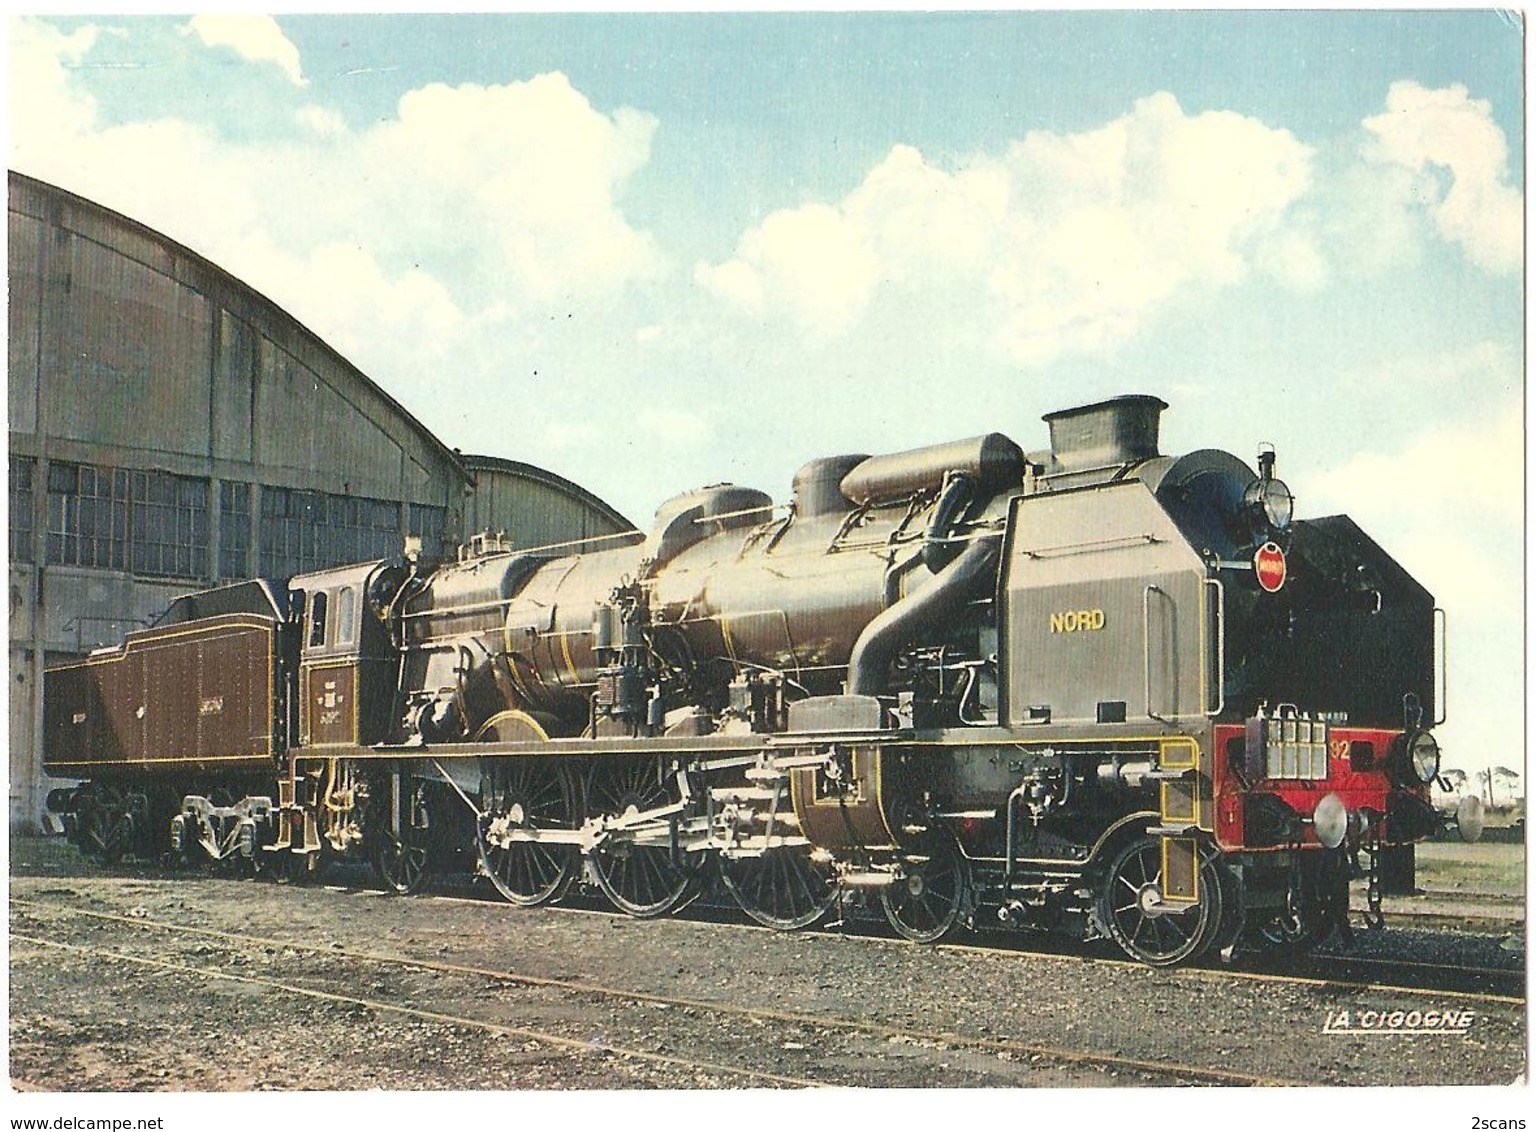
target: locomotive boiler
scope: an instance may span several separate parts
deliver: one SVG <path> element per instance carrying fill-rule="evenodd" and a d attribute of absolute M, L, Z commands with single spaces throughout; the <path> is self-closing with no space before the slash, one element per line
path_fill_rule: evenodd
<path fill-rule="evenodd" d="M 1181 963 L 1246 936 L 1269 946 L 1300 947 L 1347 923 L 1349 878 L 1363 870 L 1377 918 L 1381 863 L 1437 827 L 1426 791 L 1438 772 L 1439 615 L 1429 594 L 1345 516 L 1300 521 L 1268 447 L 1253 468 L 1224 451 L 1159 452 L 1160 399 L 1130 396 L 1048 414 L 1049 446 L 1029 453 L 1000 433 L 890 455 L 821 457 L 800 468 L 785 506 L 754 489 L 716 484 L 665 502 L 648 531 L 599 552 L 507 548 L 483 538 L 446 564 L 411 556 L 246 587 L 240 612 L 186 620 L 218 641 L 246 624 L 268 626 L 271 666 L 244 676 L 247 699 L 266 688 L 268 782 L 220 781 L 207 751 L 178 748 L 185 791 L 170 822 L 178 847 L 312 863 L 330 851 L 365 848 L 393 888 L 412 889 L 458 829 L 496 889 L 520 905 L 553 902 L 580 880 L 637 917 L 677 909 L 717 876 L 752 918 L 779 928 L 805 927 L 839 901 L 877 902 L 897 932 L 923 942 L 980 921 L 1105 938 L 1149 964 Z M 133 634 L 123 649 L 59 674 L 48 688 L 50 766 L 91 780 L 59 803 L 90 845 L 122 831 L 117 811 L 152 829 L 145 805 L 121 800 L 168 776 L 145 748 L 102 747 L 113 666 L 152 656 Z M 221 676 L 187 669 L 127 683 L 184 685 L 156 714 L 210 710 Z"/>

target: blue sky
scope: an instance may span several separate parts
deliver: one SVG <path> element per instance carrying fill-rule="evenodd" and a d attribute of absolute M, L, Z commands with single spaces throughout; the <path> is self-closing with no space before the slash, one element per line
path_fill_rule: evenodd
<path fill-rule="evenodd" d="M 1348 511 L 1428 585 L 1451 613 L 1451 719 L 1442 736 L 1451 764 L 1520 763 L 1511 714 L 1522 700 L 1523 40 L 1511 17 L 1488 11 L 1310 13 L 1305 11 L 525 16 L 42 17 L 9 21 L 11 166 L 117 208 L 191 246 L 271 296 L 341 350 L 453 446 L 542 464 L 588 486 L 642 524 L 665 497 L 702 483 L 736 480 L 785 496 L 794 467 L 814 454 L 888 451 L 995 429 L 1040 448 L 1043 412 L 1126 391 L 1165 397 L 1164 450 L 1223 446 L 1250 460 L 1259 441 L 1273 441 L 1302 516 Z"/>

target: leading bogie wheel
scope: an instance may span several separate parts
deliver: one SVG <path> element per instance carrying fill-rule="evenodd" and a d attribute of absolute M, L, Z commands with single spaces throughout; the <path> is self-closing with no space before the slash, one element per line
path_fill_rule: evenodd
<path fill-rule="evenodd" d="M 1257 925 L 1252 934 L 1262 948 L 1280 956 L 1291 957 L 1305 955 L 1320 944 L 1326 933 L 1314 915 L 1280 911 L 1272 914 Z"/>
<path fill-rule="evenodd" d="M 1266 915 L 1256 920 L 1251 935 L 1260 948 L 1280 956 L 1291 957 L 1304 955 L 1319 945 L 1328 934 L 1315 876 L 1304 868 L 1298 885 L 1289 891 L 1281 908 L 1267 910 Z"/>
<path fill-rule="evenodd" d="M 669 845 L 640 845 L 622 835 L 608 838 L 591 850 L 589 858 L 596 881 L 613 906 L 638 919 L 658 917 L 677 909 L 697 895 L 705 854 L 684 852 Z M 663 808 L 677 801 L 677 791 L 663 765 L 653 758 L 606 759 L 594 766 L 587 785 L 587 812 L 595 817 L 621 817 Z"/>
<path fill-rule="evenodd" d="M 580 807 L 573 778 L 566 767 L 536 757 L 514 757 L 486 761 L 482 777 L 482 813 L 479 819 L 476 839 L 482 868 L 502 897 L 519 906 L 532 907 L 554 902 L 564 895 L 581 868 L 581 857 L 575 845 L 506 838 L 500 833 L 534 835 L 543 830 L 572 830 L 579 825 Z"/>
<path fill-rule="evenodd" d="M 812 859 L 810 847 L 802 845 L 772 848 L 757 856 L 742 856 L 721 859 L 721 878 L 744 912 L 754 921 L 777 930 L 796 930 L 815 924 L 837 900 L 838 891 L 830 870 Z"/>
<path fill-rule="evenodd" d="M 970 877 L 968 864 L 954 837 L 934 832 L 924 854 L 910 856 L 903 861 L 901 877 L 881 890 L 881 901 L 888 922 L 904 938 L 921 943 L 934 943 L 950 933 L 959 921 L 969 899 Z"/>
<path fill-rule="evenodd" d="M 1222 886 L 1215 869 L 1209 862 L 1201 868 L 1199 901 L 1188 906 L 1166 903 L 1162 891 L 1162 844 L 1158 838 L 1148 837 L 1131 842 L 1112 858 L 1102 894 L 1101 915 L 1111 937 L 1128 956 L 1150 966 L 1170 966 L 1196 959 L 1215 940 L 1222 918 Z"/>

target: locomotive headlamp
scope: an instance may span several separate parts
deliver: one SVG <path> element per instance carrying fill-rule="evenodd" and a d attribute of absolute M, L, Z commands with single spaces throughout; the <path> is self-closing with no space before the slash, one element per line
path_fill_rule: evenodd
<path fill-rule="evenodd" d="M 1254 497 L 1253 503 L 1274 530 L 1283 531 L 1288 527 L 1291 521 L 1294 505 L 1294 499 L 1288 487 L 1283 481 L 1275 479 L 1257 481 L 1249 490 Z"/>
<path fill-rule="evenodd" d="M 1334 849 L 1343 843 L 1349 824 L 1349 813 L 1342 799 L 1335 793 L 1330 792 L 1318 804 L 1313 815 L 1313 824 L 1319 843 L 1328 849 Z"/>
<path fill-rule="evenodd" d="M 1256 520 L 1261 520 L 1273 531 L 1283 531 L 1290 525 L 1294 507 L 1294 498 L 1287 485 L 1273 475 L 1276 458 L 1272 445 L 1263 444 L 1258 454 L 1259 478 L 1249 485 L 1244 494 L 1244 505 Z"/>
<path fill-rule="evenodd" d="M 1408 745 L 1406 765 L 1409 772 L 1418 785 L 1426 785 L 1432 782 L 1438 774 L 1440 763 L 1440 753 L 1437 742 L 1429 732 L 1420 732 L 1412 737 Z"/>

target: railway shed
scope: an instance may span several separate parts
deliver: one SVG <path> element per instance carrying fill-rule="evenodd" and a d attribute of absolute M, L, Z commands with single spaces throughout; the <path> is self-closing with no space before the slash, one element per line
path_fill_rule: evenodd
<path fill-rule="evenodd" d="M 10 828 L 18 834 L 37 830 L 46 789 L 39 753 L 44 665 L 121 641 L 126 631 L 147 624 L 177 596 L 225 581 L 293 573 L 398 553 L 405 535 L 420 536 L 428 550 L 445 550 L 477 530 L 497 530 L 522 547 L 629 530 L 629 521 L 590 493 L 552 473 L 513 460 L 462 455 L 423 426 L 406 408 L 282 308 L 198 254 L 138 222 L 59 188 L 12 171 L 8 177 L 8 326 L 10 679 Z"/>

